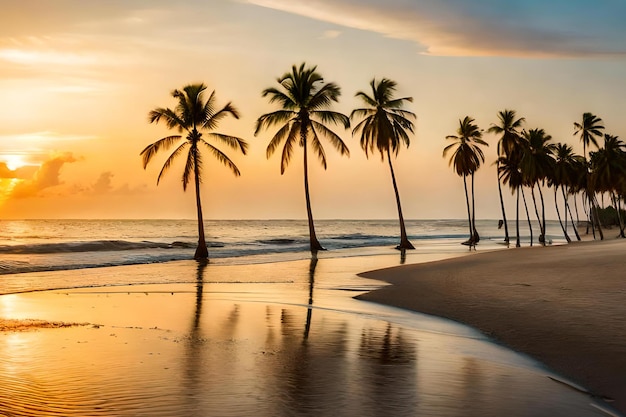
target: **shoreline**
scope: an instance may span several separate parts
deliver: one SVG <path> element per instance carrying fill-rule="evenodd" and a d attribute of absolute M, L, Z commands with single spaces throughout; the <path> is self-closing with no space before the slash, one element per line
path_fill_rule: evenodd
<path fill-rule="evenodd" d="M 597 242 L 578 242 L 567 245 L 548 247 L 527 247 L 502 251 L 487 252 L 429 263 L 407 265 L 360 273 L 362 277 L 380 280 L 393 284 L 356 297 L 360 299 L 394 306 L 449 319 L 474 327 L 496 341 L 512 349 L 529 355 L 559 374 L 588 389 L 594 395 L 605 399 L 622 413 L 626 413 L 626 326 L 622 323 L 626 313 L 626 280 L 622 277 L 626 266 L 626 240 L 609 240 Z"/>

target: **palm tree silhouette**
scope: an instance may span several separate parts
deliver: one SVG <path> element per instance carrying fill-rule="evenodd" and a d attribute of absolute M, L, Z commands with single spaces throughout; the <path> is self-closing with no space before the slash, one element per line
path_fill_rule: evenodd
<path fill-rule="evenodd" d="M 602 132 L 605 128 L 602 124 L 602 119 L 595 115 L 589 112 L 584 112 L 581 123 L 574 122 L 574 135 L 579 135 L 580 139 L 583 144 L 583 154 L 587 167 L 587 174 L 588 176 L 589 168 L 587 150 L 588 147 L 593 144 L 596 148 L 598 147 L 597 138 L 602 137 Z M 593 190 L 588 188 L 586 192 L 589 204 L 589 218 L 595 238 L 596 221 L 597 215 L 597 210 L 594 202 L 595 198 Z M 603 234 L 600 226 L 598 230 L 602 241 L 603 238 Z M 590 181 L 587 179 L 587 186 L 590 186 Z"/>
<path fill-rule="evenodd" d="M 587 159 L 587 149 L 592 143 L 597 149 L 598 145 L 596 138 L 601 138 L 604 127 L 602 124 L 602 119 L 589 112 L 583 113 L 583 118 L 581 123 L 575 122 L 574 124 L 575 130 L 574 135 L 579 135 L 580 139 L 583 144 L 583 156 Z"/>
<path fill-rule="evenodd" d="M 609 193 L 612 203 L 616 210 L 618 223 L 620 227 L 620 237 L 626 237 L 624 233 L 624 223 L 620 212 L 621 208 L 619 192 L 623 189 L 624 182 L 624 178 L 626 174 L 626 154 L 624 150 L 626 148 L 626 144 L 616 136 L 608 134 L 604 134 L 604 146 L 594 152 L 590 152 L 590 164 L 591 170 L 590 177 L 591 189 L 597 192 L 604 193 Z M 598 220 L 598 225 L 600 228 L 600 223 Z"/>
<path fill-rule="evenodd" d="M 519 169 L 518 152 L 513 152 L 508 156 L 499 157 L 498 168 L 499 176 L 503 184 L 507 185 L 508 184 L 512 192 L 516 194 L 516 248 L 521 246 L 520 240 L 519 221 L 519 200 L 520 190 L 523 184 L 523 178 L 521 170 Z"/>
<path fill-rule="evenodd" d="M 556 143 L 554 150 L 554 164 L 553 169 L 548 177 L 549 183 L 554 189 L 555 206 L 560 224 L 567 242 L 571 242 L 567 229 L 568 199 L 568 187 L 571 182 L 571 178 L 573 174 L 573 161 L 575 157 L 572 146 L 561 143 Z M 561 189 L 562 195 L 564 202 L 564 214 L 565 220 L 564 225 L 559 209 L 557 197 L 559 188 Z M 578 240 L 581 240 L 577 232 L 574 223 L 574 229 Z"/>
<path fill-rule="evenodd" d="M 505 109 L 505 110 L 498 112 L 499 125 L 492 124 L 487 132 L 501 135 L 497 145 L 497 150 L 498 158 L 496 161 L 498 177 L 498 189 L 505 230 L 505 242 L 509 244 L 509 235 L 505 209 L 503 200 L 499 170 L 499 157 L 509 155 L 517 145 L 519 138 L 519 129 L 525 121 L 524 117 L 517 118 L 516 111 L 514 110 Z"/>
<path fill-rule="evenodd" d="M 474 189 L 474 174 L 484 161 L 485 157 L 480 145 L 489 146 L 486 142 L 482 140 L 482 132 L 474 122 L 473 118 L 467 116 L 459 122 L 459 126 L 457 130 L 457 135 L 450 135 L 445 138 L 454 142 L 446 146 L 443 151 L 444 158 L 450 150 L 452 153 L 449 163 L 458 175 L 463 177 L 470 235 L 468 241 L 463 243 L 473 246 L 478 243 L 479 239 L 475 224 Z M 469 201 L 466 178 L 469 174 L 471 177 L 471 190 L 472 198 L 471 211 Z"/>
<path fill-rule="evenodd" d="M 415 119 L 415 114 L 402 108 L 406 102 L 413 102 L 412 97 L 394 98 L 393 95 L 396 89 L 397 82 L 384 78 L 377 82 L 375 78 L 370 82 L 372 96 L 360 90 L 355 96 L 361 98 L 368 107 L 355 109 L 351 112 L 350 119 L 363 118 L 353 129 L 353 135 L 360 133 L 360 144 L 367 157 L 377 149 L 380 153 L 382 162 L 387 157 L 391 174 L 397 205 L 401 235 L 401 242 L 395 249 L 415 249 L 408 239 L 401 207 L 401 203 L 390 153 L 397 155 L 402 144 L 408 148 L 410 144 L 409 133 L 413 133 L 413 123 L 410 119 Z"/>
<path fill-rule="evenodd" d="M 316 66 L 306 68 L 303 62 L 299 67 L 293 66 L 291 71 L 276 79 L 282 89 L 271 87 L 266 89 L 262 92 L 263 97 L 269 96 L 269 103 L 278 102 L 282 108 L 274 112 L 260 116 L 256 122 L 255 137 L 262 130 L 275 125 L 282 125 L 272 138 L 266 149 L 266 155 L 268 159 L 278 148 L 284 142 L 281 159 L 281 176 L 285 172 L 293 153 L 293 147 L 297 144 L 303 148 L 304 158 L 304 183 L 310 242 L 310 250 L 313 255 L 324 249 L 316 237 L 309 192 L 308 169 L 308 147 L 309 143 L 323 167 L 327 167 L 325 151 L 320 141 L 320 136 L 325 136 L 341 155 L 349 155 L 349 150 L 340 137 L 325 125 L 329 123 L 341 124 L 348 129 L 350 125 L 349 117 L 327 109 L 332 102 L 337 102 L 340 95 L 340 87 L 334 83 L 325 83 L 321 75 L 316 72 Z"/>
<path fill-rule="evenodd" d="M 523 146 L 523 154 L 521 162 L 521 167 L 525 180 L 525 184 L 531 188 L 531 193 L 535 210 L 540 228 L 540 233 L 539 240 L 544 245 L 545 241 L 546 226 L 545 219 L 545 205 L 541 185 L 550 173 L 553 168 L 554 160 L 552 156 L 555 150 L 555 144 L 550 142 L 552 137 L 545 132 L 544 129 L 538 128 L 522 132 Z M 538 189 L 541 201 L 541 218 L 539 214 L 534 193 L 535 187 Z"/>
<path fill-rule="evenodd" d="M 222 108 L 218 110 L 216 106 L 215 90 L 211 93 L 208 99 L 204 101 L 204 92 L 207 88 L 204 83 L 187 85 L 181 90 L 173 90 L 171 96 L 178 100 L 178 104 L 173 110 L 169 108 L 156 108 L 149 112 L 149 123 L 157 123 L 162 120 L 169 129 L 176 129 L 179 133 L 187 132 L 184 140 L 170 155 L 166 160 L 157 178 L 157 186 L 166 171 L 171 167 L 176 158 L 187 150 L 187 156 L 182 178 L 184 192 L 193 177 L 195 188 L 199 241 L 193 259 L 208 259 L 208 250 L 206 245 L 200 194 L 200 186 L 202 175 L 203 161 L 200 150 L 201 145 L 220 162 L 227 166 L 236 176 L 240 176 L 240 171 L 231 159 L 215 146 L 204 139 L 201 130 L 205 131 L 206 137 L 246 154 L 248 145 L 244 140 L 237 137 L 216 133 L 212 131 L 224 117 L 230 115 L 238 119 L 239 115 L 234 106 L 229 102 Z M 168 150 L 183 138 L 181 135 L 173 135 L 161 139 L 149 145 L 141 151 L 144 170 L 157 153 Z"/>

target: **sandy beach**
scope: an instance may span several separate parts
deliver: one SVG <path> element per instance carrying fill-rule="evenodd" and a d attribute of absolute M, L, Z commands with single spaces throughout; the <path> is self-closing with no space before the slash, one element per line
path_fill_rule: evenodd
<path fill-rule="evenodd" d="M 168 416 L 172 415 L 277 416 L 457 416 L 580 417 L 609 415 L 601 402 L 555 381 L 534 359 L 497 345 L 476 330 L 450 321 L 381 304 L 358 300 L 353 297 L 387 285 L 383 282 L 356 276 L 357 272 L 399 265 L 403 258 L 390 248 L 389 255 L 335 258 L 246 265 L 201 265 L 191 261 L 3 276 L 3 280 L 45 282 L 59 289 L 0 295 L 0 415 L 17 416 Z M 71 283 L 97 283 L 87 288 L 61 287 Z M 407 254 L 408 262 L 419 260 Z M 403 297 L 392 297 L 396 305 Z M 446 265 L 463 259 L 441 262 Z"/>
<path fill-rule="evenodd" d="M 622 412 L 626 412 L 626 327 L 623 322 L 626 315 L 626 240 L 610 240 L 599 242 L 584 242 L 561 246 L 525 248 L 487 253 L 478 253 L 471 256 L 423 264 L 418 264 L 367 272 L 363 276 L 389 282 L 394 284 L 363 295 L 357 298 L 396 306 L 451 319 L 473 326 L 506 346 L 536 358 L 553 370 L 590 390 L 595 395 L 603 397 Z"/>

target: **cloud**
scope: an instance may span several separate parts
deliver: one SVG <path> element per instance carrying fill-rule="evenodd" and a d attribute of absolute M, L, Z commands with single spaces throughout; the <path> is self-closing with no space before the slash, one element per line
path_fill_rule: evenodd
<path fill-rule="evenodd" d="M 38 167 L 33 165 L 28 165 L 20 167 L 16 169 L 10 169 L 6 162 L 0 161 L 0 179 L 23 179 L 21 180 L 32 178 Z"/>
<path fill-rule="evenodd" d="M 60 177 L 61 170 L 65 164 L 75 162 L 78 160 L 70 151 L 52 156 L 51 158 L 42 163 L 31 179 L 24 180 L 18 183 L 13 189 L 11 193 L 11 197 L 16 198 L 26 198 L 40 195 L 42 191 L 62 184 Z"/>
<path fill-rule="evenodd" d="M 419 45 L 423 54 L 446 56 L 501 56 L 524 57 L 591 57 L 617 55 L 626 55 L 626 28 L 618 17 L 626 15 L 626 4 L 609 0 L 588 1 L 584 0 L 554 0 L 550 2 L 531 0 L 518 0 L 505 2 L 494 0 L 465 1 L 459 0 L 246 0 L 250 4 L 308 17 L 350 28 L 376 32 L 388 37 L 412 41 Z"/>
<path fill-rule="evenodd" d="M 126 195 L 137 194 L 147 190 L 147 186 L 145 184 L 135 187 L 131 187 L 126 183 L 118 187 L 114 187 L 112 179 L 115 175 L 111 171 L 106 171 L 101 173 L 95 182 L 87 188 L 83 188 L 77 185 L 74 188 L 76 193 L 88 193 L 92 195 Z"/>
<path fill-rule="evenodd" d="M 328 30 L 324 32 L 322 36 L 322 39 L 334 39 L 338 37 L 342 34 L 342 32 L 337 30 Z"/>
<path fill-rule="evenodd" d="M 102 173 L 94 184 L 93 183 L 92 189 L 93 193 L 98 194 L 105 194 L 111 191 L 113 189 L 112 184 L 111 186 L 113 174 L 109 171 Z"/>

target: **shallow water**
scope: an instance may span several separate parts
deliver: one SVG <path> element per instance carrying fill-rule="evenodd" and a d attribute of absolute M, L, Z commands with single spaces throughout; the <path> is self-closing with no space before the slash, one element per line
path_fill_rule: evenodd
<path fill-rule="evenodd" d="M 388 257 L 361 257 L 246 265 L 198 265 L 193 262 L 109 268 L 120 276 L 142 275 L 149 282 L 180 281 L 172 284 L 147 284 L 0 295 L 0 317 L 92 323 L 88 326 L 0 334 L 0 415 L 105 416 L 379 416 L 606 416 L 592 398 L 549 378 L 551 374 L 532 360 L 494 344 L 474 330 L 449 321 L 352 299 L 357 294 L 384 284 L 356 277 L 353 273 L 399 262 Z M 89 281 L 106 270 L 64 272 Z"/>

